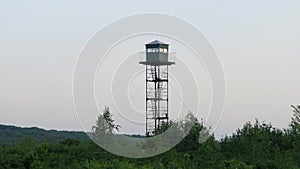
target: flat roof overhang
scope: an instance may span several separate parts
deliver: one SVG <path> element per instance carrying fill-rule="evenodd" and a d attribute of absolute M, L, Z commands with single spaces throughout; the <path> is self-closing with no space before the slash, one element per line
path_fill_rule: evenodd
<path fill-rule="evenodd" d="M 151 62 L 147 61 L 149 62 L 145 61 L 140 61 L 139 64 L 148 65 L 158 66 L 165 65 L 171 65 L 175 64 L 175 62 L 165 61 L 166 62 L 159 61 L 161 62 Z"/>

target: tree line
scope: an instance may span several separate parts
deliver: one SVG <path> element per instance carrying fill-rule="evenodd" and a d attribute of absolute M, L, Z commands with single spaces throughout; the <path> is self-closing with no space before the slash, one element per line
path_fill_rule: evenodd
<path fill-rule="evenodd" d="M 253 123 L 248 122 L 241 128 L 236 130 L 232 135 L 223 137 L 221 140 L 217 140 L 212 134 L 205 142 L 198 142 L 199 134 L 206 128 L 196 120 L 188 135 L 177 145 L 165 153 L 152 157 L 141 159 L 128 158 L 114 155 L 97 146 L 94 142 L 86 140 L 82 141 L 73 138 L 66 139 L 59 142 L 47 142 L 46 140 L 38 141 L 30 137 L 26 137 L 20 142 L 9 145 L 5 144 L 0 147 L 0 168 L 72 168 L 129 168 L 127 169 L 136 168 L 152 169 L 161 168 L 186 168 L 193 169 L 193 168 L 216 169 L 296 169 L 300 168 L 300 106 L 291 106 L 294 113 L 288 128 L 284 129 L 280 129 L 261 121 L 257 120 Z M 108 110 L 99 116 L 96 124 L 93 128 L 93 132 L 103 132 L 100 127 L 106 127 L 104 132 L 110 132 L 121 127 L 113 123 L 114 122 Z M 106 122 L 102 120 L 106 118 L 110 120 Z"/>

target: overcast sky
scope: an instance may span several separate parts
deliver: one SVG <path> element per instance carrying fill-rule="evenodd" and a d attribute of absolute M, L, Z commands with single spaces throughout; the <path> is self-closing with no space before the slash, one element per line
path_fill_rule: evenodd
<path fill-rule="evenodd" d="M 219 136 L 232 133 L 236 128 L 240 127 L 247 121 L 252 121 L 256 118 L 269 122 L 278 127 L 287 127 L 292 115 L 290 104 L 300 104 L 300 56 L 300 1 L 296 0 L 285 1 L 273 0 L 231 1 L 180 1 L 166 0 L 140 1 L 136 0 L 126 1 L 78 1 L 74 0 L 64 1 L 59 0 L 39 1 L 2 1 L 0 7 L 0 73 L 0 123 L 27 127 L 36 126 L 48 129 L 73 130 L 82 130 L 77 120 L 72 101 L 72 76 L 78 54 L 85 43 L 96 31 L 110 22 L 121 17 L 142 12 L 160 12 L 177 16 L 193 24 L 207 36 L 215 47 L 223 64 L 226 76 L 227 90 L 227 98 L 224 116 L 216 133 Z"/>

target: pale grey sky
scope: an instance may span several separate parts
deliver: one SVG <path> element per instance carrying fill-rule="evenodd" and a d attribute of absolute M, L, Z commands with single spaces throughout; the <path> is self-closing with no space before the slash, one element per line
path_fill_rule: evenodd
<path fill-rule="evenodd" d="M 300 104 L 300 80 L 299 76 L 300 52 L 300 1 L 296 0 L 287 1 L 271 0 L 261 1 L 257 0 L 247 1 L 184 1 L 176 2 L 171 0 L 157 1 L 140 1 L 136 0 L 128 1 L 78 1 L 74 0 L 64 1 L 15 1 L 2 1 L 0 7 L 0 75 L 1 79 L 0 88 L 0 123 L 22 126 L 36 126 L 51 129 L 60 129 L 77 130 L 81 129 L 77 121 L 72 102 L 72 76 L 77 57 L 84 44 L 92 34 L 111 21 L 127 15 L 143 12 L 160 12 L 174 15 L 180 17 L 193 24 L 209 38 L 218 52 L 224 67 L 227 83 L 227 98 L 224 116 L 216 133 L 218 135 L 229 134 L 246 122 L 258 118 L 279 127 L 287 127 L 292 114 L 290 104 Z"/>

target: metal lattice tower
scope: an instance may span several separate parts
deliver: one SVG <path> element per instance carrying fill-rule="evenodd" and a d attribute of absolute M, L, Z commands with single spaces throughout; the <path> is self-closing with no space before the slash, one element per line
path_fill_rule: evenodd
<path fill-rule="evenodd" d="M 169 45 L 157 40 L 152 42 L 147 44 L 146 45 L 146 61 L 139 61 L 140 64 L 146 65 L 146 137 L 152 136 L 156 133 L 153 132 L 160 130 L 163 124 L 163 123 L 167 123 L 169 119 L 168 112 L 169 108 L 168 107 L 168 67 L 176 62 L 169 61 L 169 51 L 168 47 Z"/>

